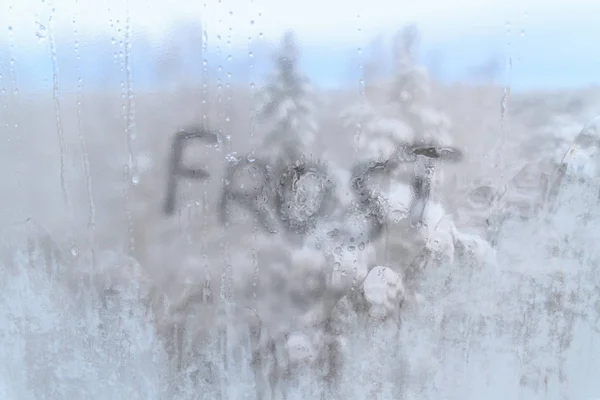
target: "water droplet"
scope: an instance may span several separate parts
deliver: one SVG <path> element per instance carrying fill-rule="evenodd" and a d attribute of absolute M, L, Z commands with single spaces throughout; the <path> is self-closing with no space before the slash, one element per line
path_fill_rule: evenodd
<path fill-rule="evenodd" d="M 399 222 L 404 219 L 406 219 L 408 214 L 407 211 L 408 210 L 393 210 L 391 214 L 391 218 L 393 222 Z"/>
<path fill-rule="evenodd" d="M 231 163 L 235 163 L 239 162 L 239 159 L 237 155 L 237 152 L 233 152 L 226 155 L 226 157 L 227 161 Z"/>
<path fill-rule="evenodd" d="M 139 184 L 140 180 L 140 178 L 138 174 L 133 174 L 131 178 L 133 184 L 135 185 Z"/>
<path fill-rule="evenodd" d="M 251 20 L 250 23 L 252 25 L 254 25 L 255 21 L 253 20 Z"/>
<path fill-rule="evenodd" d="M 71 252 L 72 256 L 77 257 L 78 255 L 78 251 L 77 247 L 73 246 L 71 249 Z"/>
<path fill-rule="evenodd" d="M 340 255 L 342 251 L 342 248 L 339 246 L 338 246 L 334 249 L 334 253 L 338 255 Z"/>
<path fill-rule="evenodd" d="M 348 246 L 348 250 L 352 252 L 354 252 L 356 250 L 355 246 Z"/>
<path fill-rule="evenodd" d="M 333 268 L 335 269 L 333 270 L 338 270 L 341 266 L 342 265 L 338 262 L 335 262 Z"/>
<path fill-rule="evenodd" d="M 36 23 L 37 27 L 36 34 L 37 37 L 40 42 L 45 40 L 47 37 L 47 28 L 43 24 L 38 21 Z"/>
<path fill-rule="evenodd" d="M 366 243 L 362 242 L 358 245 L 360 246 L 358 247 L 360 251 L 364 251 L 365 249 L 365 244 Z"/>

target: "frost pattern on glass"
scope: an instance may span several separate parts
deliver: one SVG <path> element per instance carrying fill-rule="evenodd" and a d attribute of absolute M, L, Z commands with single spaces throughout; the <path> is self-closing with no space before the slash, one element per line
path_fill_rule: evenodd
<path fill-rule="evenodd" d="M 369 8 L 365 3 L 352 19 L 361 41 L 350 45 L 348 85 L 331 89 L 321 76 L 339 54 L 333 37 L 319 37 L 329 50 L 320 53 L 302 30 L 274 33 L 268 22 L 273 9 L 256 0 L 244 6 L 226 1 L 185 6 L 190 20 L 175 20 L 162 32 L 145 27 L 169 18 L 166 14 L 150 24 L 146 19 L 160 3 L 127 2 L 92 12 L 106 27 L 98 30 L 88 18 L 86 5 L 39 1 L 28 26 L 18 19 L 23 7 L 12 1 L 0 21 L 10 21 L 0 35 L 0 105 L 3 171 L 0 228 L 0 360 L 1 399 L 198 399 L 465 399 L 498 398 L 551 399 L 600 397 L 596 374 L 600 353 L 593 339 L 600 331 L 597 244 L 600 194 L 598 89 L 552 93 L 523 93 L 488 82 L 446 82 L 423 56 L 421 34 L 415 24 L 370 41 Z M 515 53 L 510 66 L 516 82 L 520 66 Z M 341 66 L 334 75 L 346 76 Z"/>

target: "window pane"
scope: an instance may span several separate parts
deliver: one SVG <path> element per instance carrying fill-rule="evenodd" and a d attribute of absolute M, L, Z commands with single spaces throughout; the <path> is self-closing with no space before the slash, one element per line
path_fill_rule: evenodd
<path fill-rule="evenodd" d="M 597 20 L 600 5 L 579 1 L 504 1 L 336 2 L 255 0 L 248 2 L 6 0 L 0 10 L 0 113 L 2 176 L 0 180 L 0 360 L 0 399 L 489 399 L 599 399 L 600 346 L 593 339 L 599 331 L 600 316 L 596 246 L 600 217 Z"/>

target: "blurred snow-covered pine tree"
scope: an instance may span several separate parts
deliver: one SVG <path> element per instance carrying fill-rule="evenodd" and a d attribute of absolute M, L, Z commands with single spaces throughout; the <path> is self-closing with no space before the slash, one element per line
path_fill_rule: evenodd
<path fill-rule="evenodd" d="M 410 25 L 397 32 L 392 41 L 393 64 L 391 74 L 384 84 L 385 97 L 379 97 L 373 94 L 375 90 L 362 99 L 361 103 L 344 110 L 341 116 L 347 128 L 361 131 L 357 145 L 366 159 L 380 158 L 388 158 L 400 143 L 418 142 L 433 143 L 445 146 L 453 145 L 450 133 L 451 124 L 448 116 L 432 105 L 432 89 L 431 80 L 425 67 L 421 66 L 417 61 L 418 31 L 414 26 Z"/>
<path fill-rule="evenodd" d="M 415 26 L 409 25 L 398 32 L 394 38 L 394 59 L 393 76 L 389 93 L 389 106 L 394 115 L 410 126 L 416 140 L 428 143 L 432 142 L 439 145 L 448 146 L 452 144 L 450 133 L 451 124 L 448 116 L 433 106 L 431 101 L 432 91 L 431 79 L 425 67 L 419 65 L 417 58 L 417 49 L 419 42 L 419 34 Z"/>
<path fill-rule="evenodd" d="M 364 83 L 371 88 L 361 99 L 361 103 L 351 106 L 342 112 L 341 117 L 347 129 L 353 134 L 359 132 L 357 143 L 360 157 L 365 160 L 384 160 L 394 156 L 394 152 L 401 145 L 422 143 L 444 146 L 452 146 L 453 142 L 450 132 L 451 126 L 450 119 L 434 105 L 432 81 L 426 68 L 418 63 L 419 33 L 415 26 L 409 25 L 398 31 L 389 44 L 392 63 L 391 68 L 383 68 L 379 70 L 391 70 L 387 78 L 375 83 Z M 406 217 L 411 195 L 410 187 L 417 167 L 423 170 L 429 169 L 429 160 L 420 160 L 417 166 L 410 163 L 402 164 L 389 173 L 378 189 L 388 204 L 389 219 L 384 248 L 379 250 L 386 254 L 381 262 L 388 262 L 388 254 L 399 253 L 403 255 L 400 265 L 411 263 L 415 256 L 420 252 L 427 234 L 426 229 L 415 236 Z M 439 168 L 434 175 L 432 190 L 444 180 Z M 369 65 L 379 61 L 383 62 L 387 60 L 371 60 Z M 437 203 L 434 194 L 429 201 Z M 431 214 L 430 206 L 424 213 Z M 430 216 L 424 215 L 425 220 L 429 220 Z"/>
<path fill-rule="evenodd" d="M 266 124 L 268 129 L 264 144 L 267 157 L 278 159 L 287 154 L 291 148 L 299 151 L 310 149 L 316 139 L 316 133 L 318 129 L 318 121 L 316 117 L 316 97 L 308 77 L 302 73 L 298 65 L 300 52 L 292 32 L 286 32 L 278 49 L 273 56 L 274 70 L 269 77 L 269 81 L 261 93 L 260 105 L 257 114 L 259 121 Z"/>

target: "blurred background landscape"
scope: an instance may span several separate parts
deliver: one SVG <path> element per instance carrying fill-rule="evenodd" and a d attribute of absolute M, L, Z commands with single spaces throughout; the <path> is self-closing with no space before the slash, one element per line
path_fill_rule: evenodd
<path fill-rule="evenodd" d="M 590 399 L 600 397 L 597 380 L 600 291 L 597 271 L 597 120 L 600 103 L 600 59 L 596 47 L 598 5 L 588 2 L 480 2 L 465 0 L 443 5 L 430 1 L 393 5 L 381 2 L 295 2 L 258 0 L 247 2 L 93 2 L 30 0 L 3 4 L 0 16 L 0 123 L 2 133 L 0 327 L 0 396 L 5 399 L 265 399 L 286 398 L 395 399 Z M 224 187 L 247 190 L 260 182 L 254 160 L 264 160 L 276 171 L 290 146 L 309 159 L 325 161 L 338 198 L 331 213 L 297 245 L 281 232 L 266 233 L 255 213 L 223 201 Z M 409 224 L 412 165 L 404 165 L 373 186 L 383 211 L 384 234 L 371 241 L 364 238 L 370 225 L 352 195 L 350 170 L 359 162 L 391 158 L 398 145 L 420 141 L 457 148 L 465 155 L 459 163 L 437 163 L 422 226 Z M 205 128 L 218 135 L 217 143 L 188 142 L 182 163 L 203 168 L 211 174 L 207 180 L 178 179 L 175 214 L 164 214 L 173 134 Z M 246 159 L 251 165 L 242 178 L 227 176 L 228 170 Z M 267 192 L 263 205 L 272 207 L 274 192 Z M 555 183 L 554 207 L 549 207 L 548 194 Z"/>

